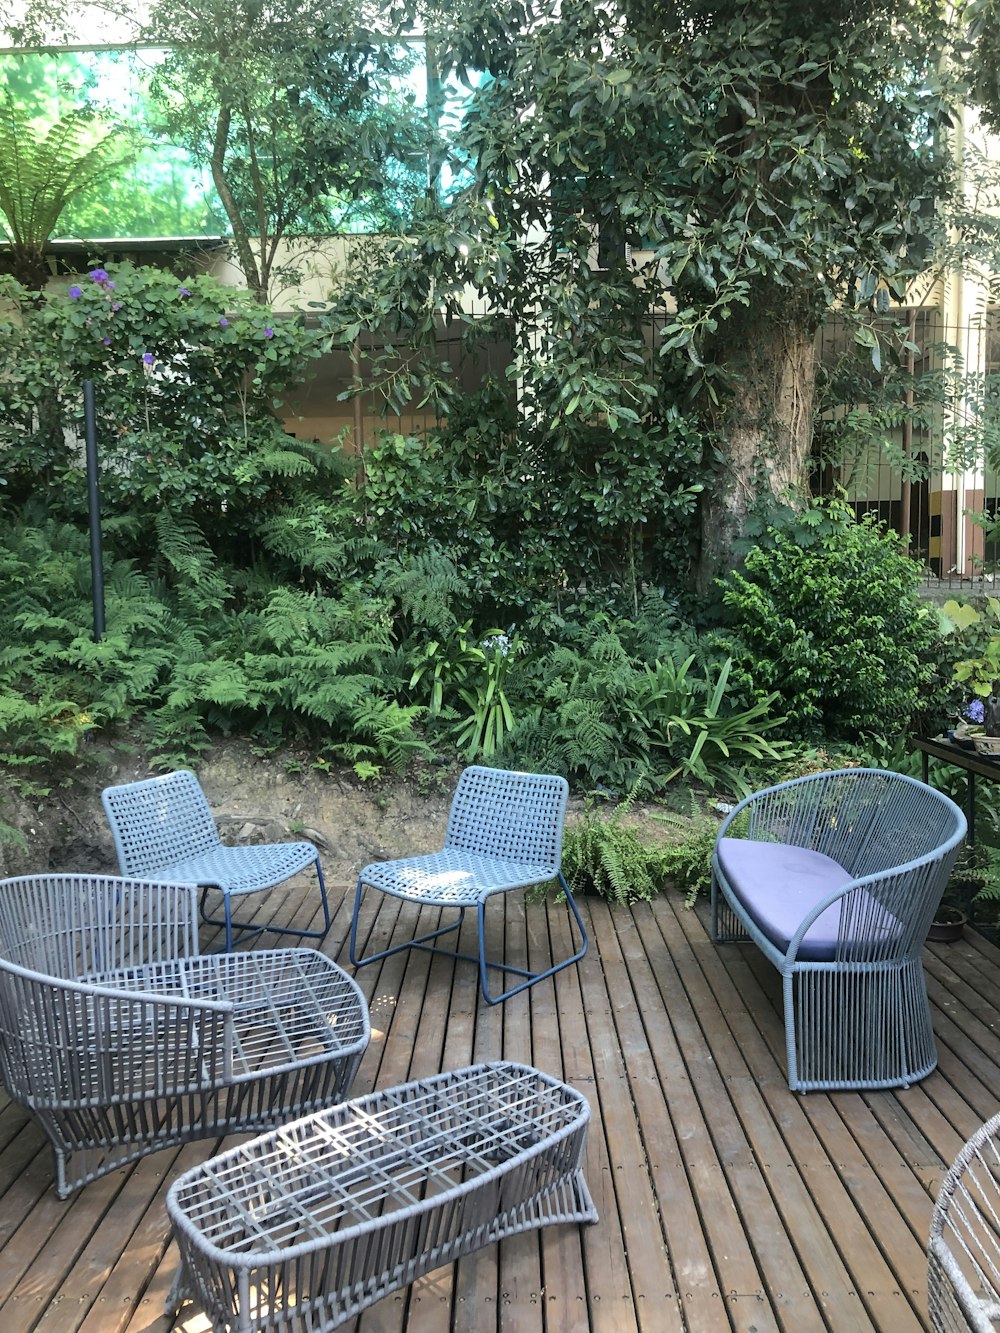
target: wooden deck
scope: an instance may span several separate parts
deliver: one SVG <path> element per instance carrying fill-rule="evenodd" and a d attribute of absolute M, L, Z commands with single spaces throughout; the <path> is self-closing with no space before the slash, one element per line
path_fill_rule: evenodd
<path fill-rule="evenodd" d="M 973 934 L 957 944 L 927 946 L 926 957 L 940 1067 L 918 1086 L 900 1092 L 798 1096 L 786 1089 L 778 977 L 749 947 L 712 945 L 702 911 L 686 911 L 679 896 L 667 894 L 653 904 L 611 910 L 600 899 L 582 901 L 592 945 L 583 963 L 493 1009 L 480 1002 L 476 968 L 412 950 L 357 972 L 371 1006 L 373 1038 L 354 1088 L 358 1093 L 480 1060 L 505 1057 L 535 1064 L 584 1090 L 593 1108 L 586 1173 L 601 1219 L 593 1228 L 554 1228 L 509 1239 L 382 1301 L 347 1328 L 350 1333 L 578 1333 L 654 1333 L 789 1329 L 899 1333 L 926 1328 L 925 1247 L 934 1193 L 959 1144 L 1000 1105 L 1000 951 Z M 204 1333 L 207 1320 L 189 1306 L 173 1326 L 161 1313 L 176 1262 L 162 1200 L 175 1174 L 218 1148 L 209 1142 L 156 1154 L 59 1202 L 53 1193 L 51 1157 L 39 1131 L 19 1106 L 0 1101 L 0 1330 L 4 1333 Z M 568 949 L 565 908 L 511 906 L 495 944 L 535 965 Z M 413 935 L 414 910 L 373 901 L 366 927 L 376 942 Z M 345 940 L 353 895 L 341 889 L 327 949 L 348 967 Z M 270 894 L 263 911 L 302 915 L 301 890 Z"/>

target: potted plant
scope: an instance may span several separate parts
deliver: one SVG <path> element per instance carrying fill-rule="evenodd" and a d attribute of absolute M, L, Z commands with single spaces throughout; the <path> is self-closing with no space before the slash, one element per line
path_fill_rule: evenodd
<path fill-rule="evenodd" d="M 938 941 L 952 941 L 961 937 L 965 926 L 976 906 L 993 899 L 1000 905 L 1000 850 L 981 844 L 966 844 L 957 858 L 944 893 L 928 933 L 928 939 Z"/>

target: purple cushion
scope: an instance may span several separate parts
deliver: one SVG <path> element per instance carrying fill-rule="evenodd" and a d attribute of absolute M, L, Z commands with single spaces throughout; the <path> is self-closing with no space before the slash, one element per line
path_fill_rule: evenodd
<path fill-rule="evenodd" d="M 784 952 L 804 917 L 818 901 L 852 881 L 852 875 L 833 859 L 821 853 L 799 846 L 722 837 L 718 845 L 718 859 L 727 883 L 747 913 L 768 939 Z M 805 960 L 831 959 L 835 956 L 839 935 L 841 905 L 838 901 L 821 914 L 804 935 L 797 956 Z M 901 928 L 898 919 L 874 902 L 879 938 L 897 935 Z"/>

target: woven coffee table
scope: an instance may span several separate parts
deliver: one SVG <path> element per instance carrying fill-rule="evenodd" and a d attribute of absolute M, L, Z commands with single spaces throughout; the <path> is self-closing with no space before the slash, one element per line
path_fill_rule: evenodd
<path fill-rule="evenodd" d="M 488 1063 L 454 1071 L 345 1102 L 261 1136 L 184 1173 L 170 1188 L 167 1201 L 182 1260 L 167 1306 L 172 1314 L 186 1297 L 200 1301 L 218 1333 L 255 1333 L 259 1330 L 322 1333 L 335 1328 L 377 1300 L 442 1265 L 511 1234 L 559 1222 L 594 1223 L 598 1219 L 581 1170 L 590 1110 L 581 1093 L 534 1068 L 508 1063 Z"/>

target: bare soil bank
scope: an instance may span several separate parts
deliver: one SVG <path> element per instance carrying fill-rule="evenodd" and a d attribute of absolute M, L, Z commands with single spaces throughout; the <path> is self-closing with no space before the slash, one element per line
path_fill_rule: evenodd
<path fill-rule="evenodd" d="M 437 849 L 443 840 L 449 805 L 459 769 L 425 768 L 409 780 L 388 777 L 377 783 L 361 783 L 351 771 L 318 771 L 310 766 L 309 757 L 290 752 L 258 757 L 244 741 L 221 741 L 197 763 L 197 771 L 225 842 L 264 842 L 305 836 L 318 845 L 330 883 L 352 883 L 360 868 L 371 861 Z M 26 846 L 0 842 L 0 875 L 12 875 L 53 871 L 96 873 L 117 871 L 117 861 L 99 797 L 103 787 L 155 775 L 144 755 L 122 752 L 99 742 L 87 746 L 61 770 L 31 779 L 52 789 L 47 796 L 21 795 L 14 780 L 28 777 L 21 769 L 0 780 L 0 821 L 20 831 Z"/>

